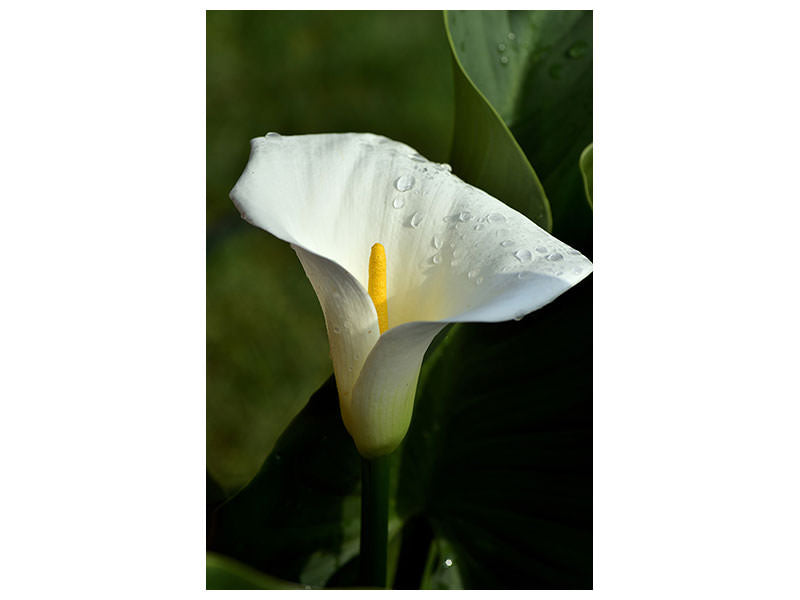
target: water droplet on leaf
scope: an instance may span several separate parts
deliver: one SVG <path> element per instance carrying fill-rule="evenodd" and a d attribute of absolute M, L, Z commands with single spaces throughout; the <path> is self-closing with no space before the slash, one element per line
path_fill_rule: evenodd
<path fill-rule="evenodd" d="M 576 41 L 568 50 L 566 54 L 570 58 L 576 59 L 582 57 L 586 52 L 588 48 L 588 44 L 584 41 Z"/>
<path fill-rule="evenodd" d="M 499 60 L 502 65 L 507 65 L 509 61 L 509 58 L 506 56 L 501 56 Z"/>

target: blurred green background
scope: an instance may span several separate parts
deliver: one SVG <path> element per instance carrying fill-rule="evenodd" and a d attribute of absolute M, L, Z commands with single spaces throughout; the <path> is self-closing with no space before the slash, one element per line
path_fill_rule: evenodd
<path fill-rule="evenodd" d="M 447 161 L 452 131 L 453 97 L 450 56 L 441 12 L 353 11 L 208 11 L 207 22 L 207 469 L 227 491 L 240 487 L 254 475 L 281 432 L 331 372 L 326 333 L 319 304 L 293 251 L 283 242 L 241 220 L 227 195 L 246 164 L 250 139 L 270 131 L 288 134 L 353 131 L 378 133 L 409 144 L 433 161 Z"/>

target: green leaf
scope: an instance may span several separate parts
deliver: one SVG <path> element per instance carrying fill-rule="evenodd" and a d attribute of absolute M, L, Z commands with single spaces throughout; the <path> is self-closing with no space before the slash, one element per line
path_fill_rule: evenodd
<path fill-rule="evenodd" d="M 207 553 L 206 564 L 206 589 L 213 590 L 262 590 L 311 589 L 311 586 L 290 582 L 267 575 L 229 558 L 211 553 Z"/>
<path fill-rule="evenodd" d="M 447 28 L 453 59 L 454 81 L 454 126 L 450 160 L 455 173 L 471 184 L 486 191 L 527 216 L 540 226 L 549 231 L 552 225 L 550 207 L 539 179 L 519 145 L 491 104 L 472 81 L 460 61 L 450 29 Z M 455 17 L 445 15 L 446 22 Z M 467 48 L 462 40 L 459 46 Z"/>
<path fill-rule="evenodd" d="M 593 207 L 592 188 L 593 162 L 593 145 L 589 144 L 584 150 L 580 156 L 579 165 L 584 181 L 586 196 L 590 206 Z"/>
<path fill-rule="evenodd" d="M 446 22 L 455 59 L 501 120 L 511 131 L 541 180 L 552 210 L 553 234 L 586 252 L 591 232 L 591 211 L 583 199 L 583 182 L 574 169 L 581 152 L 592 139 L 592 11 L 447 11 Z M 457 83 L 455 141 L 473 144 L 471 160 L 460 162 L 457 172 L 471 181 L 476 177 L 482 180 L 481 165 L 490 163 L 493 154 L 503 152 L 503 145 L 488 135 L 471 134 L 468 138 L 457 139 L 477 109 L 470 108 L 477 102 L 464 92 L 459 94 Z M 529 175 L 517 163 L 507 169 L 491 164 L 493 177 L 504 176 L 517 181 Z M 488 127 L 476 116 L 475 130 L 480 133 Z M 475 145 L 485 141 L 487 149 Z M 452 151 L 461 151 L 457 144 Z"/>
<path fill-rule="evenodd" d="M 360 476 L 360 458 L 341 421 L 335 383 L 332 376 L 311 398 L 308 403 L 283 434 L 253 480 L 243 489 L 219 508 L 214 515 L 209 549 L 237 559 L 259 570 L 287 579 L 311 585 L 324 585 L 326 579 L 358 551 L 360 508 L 359 486 Z"/>
<path fill-rule="evenodd" d="M 403 448 L 398 504 L 402 516 L 423 515 L 431 522 L 437 538 L 451 545 L 454 563 L 466 588 L 591 588 L 592 510 L 591 281 L 584 281 L 554 302 L 517 323 L 455 326 L 424 365 L 412 424 Z"/>
<path fill-rule="evenodd" d="M 360 520 L 360 485 L 361 459 L 341 420 L 335 380 L 331 376 L 311 398 L 306 406 L 285 431 L 253 480 L 213 514 L 209 535 L 209 550 L 234 558 L 260 571 L 303 584 L 322 587 L 342 568 L 347 573 L 337 578 L 336 585 L 352 585 L 348 574 L 357 572 L 352 563 L 359 550 Z M 400 529 L 402 523 L 390 506 L 389 536 L 391 541 Z M 397 471 L 395 455 L 394 480 Z"/>

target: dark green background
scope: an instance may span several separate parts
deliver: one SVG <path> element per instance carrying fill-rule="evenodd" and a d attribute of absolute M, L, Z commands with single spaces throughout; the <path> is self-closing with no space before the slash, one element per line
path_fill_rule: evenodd
<path fill-rule="evenodd" d="M 227 196 L 248 159 L 250 138 L 274 131 L 287 134 L 370 131 L 410 144 L 432 160 L 447 161 L 452 133 L 452 70 L 441 12 L 284 11 L 248 12 L 208 11 L 207 16 L 207 460 L 208 471 L 228 491 L 239 487 L 252 477 L 286 425 L 331 372 L 324 324 L 317 299 L 289 245 L 243 222 Z"/>

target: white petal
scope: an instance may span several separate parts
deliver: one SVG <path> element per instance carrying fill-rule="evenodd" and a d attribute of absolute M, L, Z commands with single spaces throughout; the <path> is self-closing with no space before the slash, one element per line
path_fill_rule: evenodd
<path fill-rule="evenodd" d="M 394 450 L 404 438 L 410 424 L 418 376 L 424 354 L 434 337 L 446 324 L 435 322 L 413 322 L 400 325 L 382 335 L 368 357 L 352 393 L 352 399 L 346 415 L 343 409 L 343 417 L 360 453 L 367 457 L 381 456 Z"/>
<path fill-rule="evenodd" d="M 372 134 L 326 134 L 286 137 L 270 135 L 252 140 L 250 161 L 230 195 L 246 220 L 293 244 L 318 295 L 324 311 L 345 425 L 363 454 L 372 456 L 387 452 L 401 441 L 409 425 L 420 364 L 429 343 L 446 322 L 497 321 L 519 318 L 549 302 L 592 272 L 592 264 L 582 255 L 556 239 L 521 214 L 452 175 L 446 167 L 426 160 L 410 147 Z M 376 313 L 366 291 L 370 248 L 377 241 L 386 248 L 389 330 L 378 338 Z"/>
<path fill-rule="evenodd" d="M 352 389 L 364 363 L 380 334 L 376 310 L 367 292 L 360 283 L 336 263 L 293 244 L 295 251 L 319 299 L 325 319 L 331 354 L 343 418 L 349 432 L 351 428 L 348 419 Z"/>
<path fill-rule="evenodd" d="M 338 264 L 366 288 L 369 250 L 376 241 L 386 247 L 389 328 L 411 321 L 500 321 L 518 317 L 547 303 L 592 272 L 590 261 L 484 191 L 468 185 L 442 167 L 421 157 L 411 147 L 371 134 L 324 134 L 300 136 L 269 136 L 252 140 L 251 160 L 231 195 L 245 219 L 281 238 Z"/>

